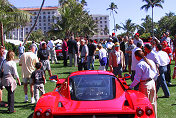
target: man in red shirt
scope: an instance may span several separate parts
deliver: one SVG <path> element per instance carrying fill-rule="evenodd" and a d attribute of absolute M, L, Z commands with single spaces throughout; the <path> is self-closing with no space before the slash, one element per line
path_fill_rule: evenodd
<path fill-rule="evenodd" d="M 68 41 L 68 37 L 65 37 L 64 41 L 63 39 L 62 50 L 63 57 L 64 63 L 63 61 L 65 67 L 66 65 L 67 67 L 67 63 L 68 49 L 67 43 Z"/>
<path fill-rule="evenodd" d="M 171 73 L 170 66 L 171 62 L 172 50 L 168 45 L 169 44 L 165 41 L 164 41 L 161 43 L 163 47 L 163 49 L 161 50 L 165 51 L 168 55 L 170 59 L 170 62 L 167 66 L 167 73 L 165 75 L 166 81 L 168 82 L 168 86 L 171 86 Z"/>

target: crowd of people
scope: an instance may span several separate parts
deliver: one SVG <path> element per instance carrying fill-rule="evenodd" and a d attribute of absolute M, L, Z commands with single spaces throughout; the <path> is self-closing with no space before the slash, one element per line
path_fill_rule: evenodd
<path fill-rule="evenodd" d="M 174 57 L 176 48 L 176 35 L 174 40 L 171 40 L 167 31 L 159 40 L 155 37 L 150 37 L 147 42 L 143 42 L 143 40 L 139 38 L 139 33 L 135 33 L 134 37 L 128 37 L 128 36 L 117 38 L 114 32 L 108 39 L 93 40 L 86 37 L 74 37 L 74 35 L 67 37 L 63 40 L 61 45 L 62 49 L 63 59 L 63 67 L 69 66 L 70 67 L 74 66 L 78 68 L 79 71 L 84 70 L 93 70 L 95 69 L 94 65 L 95 57 L 99 57 L 99 70 L 109 70 L 117 76 L 122 78 L 122 72 L 129 72 L 131 75 L 131 80 L 132 82 L 129 88 L 130 89 L 134 88 L 135 90 L 139 90 L 147 96 L 152 104 L 155 112 L 157 114 L 157 107 L 156 103 L 157 97 L 157 93 L 160 87 L 162 87 L 164 93 L 164 97 L 169 98 L 170 94 L 168 87 L 172 85 L 171 80 L 171 72 L 170 68 L 171 60 Z M 31 99 L 31 103 L 36 103 L 39 99 L 39 90 L 41 95 L 45 93 L 44 86 L 46 82 L 45 75 L 45 71 L 48 71 L 49 76 L 53 76 L 52 75 L 50 64 L 50 58 L 52 63 L 58 64 L 55 48 L 54 39 L 52 36 L 51 40 L 46 43 L 45 41 L 40 41 L 39 49 L 34 41 L 29 48 L 29 52 L 25 52 L 24 46 L 20 45 L 18 49 L 19 55 L 19 66 L 21 66 L 24 90 L 25 97 L 24 98 L 25 102 L 28 102 L 28 81 L 30 86 Z M 8 106 L 9 113 L 14 113 L 14 92 L 17 84 L 15 78 L 17 78 L 18 84 L 21 85 L 21 84 L 17 70 L 16 64 L 14 61 L 14 57 L 15 55 L 13 51 L 8 51 L 8 53 L 2 45 L 0 51 L 0 70 L 3 70 L 3 76 L 0 82 L 0 103 L 2 100 L 2 92 L 3 88 L 6 88 L 8 92 L 8 105 L 4 104 L 4 106 Z M 69 57 L 69 64 L 67 64 L 67 60 Z"/>
<path fill-rule="evenodd" d="M 85 70 L 94 70 L 94 65 L 95 57 L 98 50 L 99 64 L 99 70 L 105 70 L 103 71 L 110 70 L 115 75 L 122 78 L 122 72 L 129 72 L 131 75 L 131 80 L 132 82 L 129 89 L 135 88 L 133 89 L 138 90 L 145 94 L 149 99 L 152 105 L 157 117 L 157 104 L 156 102 L 158 97 L 157 93 L 160 87 L 163 89 L 164 94 L 163 98 L 170 98 L 170 93 L 168 87 L 172 85 L 171 80 L 171 68 L 170 70 L 171 59 L 174 59 L 175 55 L 176 43 L 176 35 L 173 41 L 169 36 L 169 32 L 165 32 L 160 40 L 155 37 L 151 37 L 145 42 L 139 38 L 139 33 L 137 33 L 132 37 L 124 36 L 126 37 L 117 38 L 114 33 L 106 40 L 101 39 L 97 42 L 93 41 L 92 39 L 88 39 L 88 37 L 76 37 L 74 41 L 74 36 L 72 36 L 70 40 L 67 37 L 64 41 L 63 46 L 64 57 L 64 66 L 67 66 L 66 61 L 67 63 L 67 53 L 69 56 L 69 62 L 71 67 L 73 58 L 74 60 L 74 67 L 78 66 L 78 71 Z M 172 77 L 175 78 L 175 76 Z"/>

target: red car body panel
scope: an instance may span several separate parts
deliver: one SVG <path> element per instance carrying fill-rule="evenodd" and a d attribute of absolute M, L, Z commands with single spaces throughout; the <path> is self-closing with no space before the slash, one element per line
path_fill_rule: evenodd
<path fill-rule="evenodd" d="M 47 109 L 51 109 L 51 114 L 50 118 L 53 118 L 53 116 L 76 115 L 87 115 L 101 115 L 122 114 L 134 114 L 134 118 L 138 118 L 136 111 L 139 107 L 144 111 L 144 113 L 140 118 L 153 118 L 155 117 L 154 113 L 149 116 L 146 115 L 145 111 L 146 107 L 152 108 L 152 112 L 154 112 L 151 104 L 147 97 L 145 95 L 138 91 L 132 90 L 127 90 L 128 86 L 126 84 L 124 79 L 123 78 L 119 78 L 115 79 L 116 91 L 115 98 L 110 100 L 87 101 L 80 101 L 72 100 L 70 94 L 69 86 L 69 81 L 68 81 L 70 77 L 78 75 L 98 75 L 96 74 L 110 75 L 114 76 L 113 73 L 106 71 L 99 71 L 95 70 L 93 71 L 78 71 L 73 73 L 63 82 L 65 80 L 62 80 L 63 83 L 52 92 L 47 93 L 42 96 L 41 97 L 37 103 L 37 104 L 34 111 L 34 118 L 38 118 L 35 113 L 40 109 L 42 109 L 40 113 L 44 114 Z M 46 117 L 43 115 L 39 118 Z M 61 81 L 57 83 L 60 85 Z"/>

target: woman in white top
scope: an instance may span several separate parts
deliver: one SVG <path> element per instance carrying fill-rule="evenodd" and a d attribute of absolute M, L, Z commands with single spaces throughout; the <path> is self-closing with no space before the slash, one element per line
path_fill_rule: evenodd
<path fill-rule="evenodd" d="M 99 50 L 99 59 L 100 65 L 99 70 L 103 70 L 106 71 L 107 57 L 107 51 L 103 48 L 102 44 L 98 44 L 97 46 Z"/>
<path fill-rule="evenodd" d="M 15 55 L 13 51 L 9 51 L 7 54 L 6 61 L 5 60 L 2 66 L 3 66 L 3 71 L 4 73 L 2 81 L 3 86 L 5 86 L 5 87 L 8 92 L 8 107 L 9 107 L 8 109 L 9 113 L 13 113 L 14 111 L 14 92 L 17 85 L 16 82 L 17 81 L 13 78 L 17 78 L 19 85 L 21 85 L 21 84 L 17 70 L 16 63 L 12 60 L 14 60 L 14 57 Z"/>

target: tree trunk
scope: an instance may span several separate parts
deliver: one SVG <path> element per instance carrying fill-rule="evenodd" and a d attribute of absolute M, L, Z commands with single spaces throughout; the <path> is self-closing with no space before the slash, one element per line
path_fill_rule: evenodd
<path fill-rule="evenodd" d="M 112 11 L 114 23 L 114 33 L 116 33 L 116 28 L 115 23 L 115 19 L 113 11 Z"/>
<path fill-rule="evenodd" d="M 2 22 L 0 22 L 1 34 L 1 45 L 4 46 L 3 39 L 3 26 Z"/>
<path fill-rule="evenodd" d="M 37 23 L 37 21 L 39 17 L 41 11 L 45 2 L 45 0 L 43 0 L 39 11 L 36 19 L 33 26 L 30 31 L 26 37 L 24 41 L 23 46 L 25 45 L 30 35 L 35 27 Z"/>

